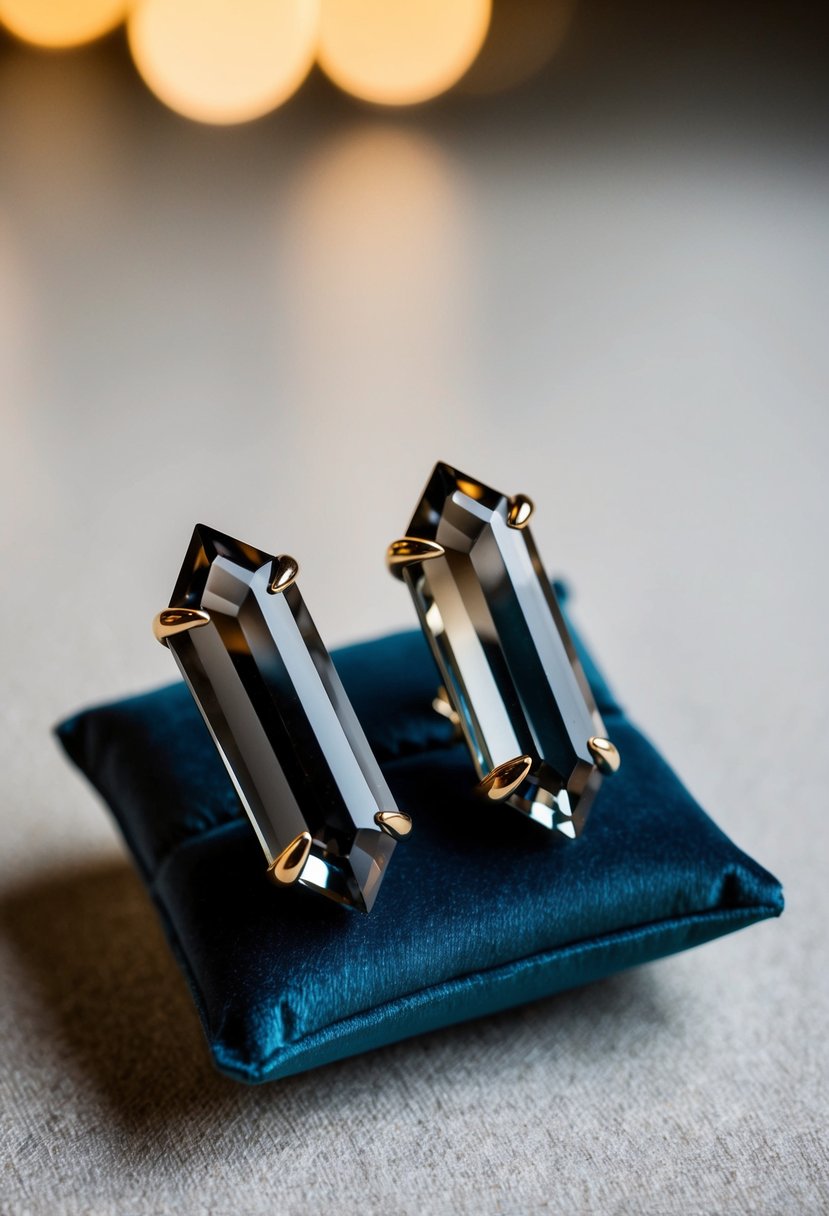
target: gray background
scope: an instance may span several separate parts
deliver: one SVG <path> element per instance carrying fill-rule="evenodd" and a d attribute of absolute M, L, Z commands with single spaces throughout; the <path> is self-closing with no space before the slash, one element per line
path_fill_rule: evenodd
<path fill-rule="evenodd" d="M 825 36 L 813 8 L 632 6 L 582 6 L 558 57 L 542 76 L 507 98 L 450 97 L 415 113 L 376 112 L 346 100 L 319 79 L 270 120 L 230 131 L 196 127 L 161 109 L 134 77 L 119 39 L 66 57 L 0 44 L 0 359 L 3 703 L 0 820 L 0 1209 L 4 1213 L 310 1212 L 818 1212 L 829 1207 L 826 1136 L 827 896 L 826 594 L 829 191 Z M 547 563 L 576 586 L 575 614 L 631 711 L 726 830 L 786 883 L 784 919 L 587 989 L 251 1092 L 213 1073 L 184 984 L 106 811 L 59 756 L 48 730 L 67 710 L 173 679 L 172 662 L 150 637 L 149 620 L 166 601 L 195 519 L 302 560 L 304 593 L 330 645 L 413 623 L 407 595 L 383 573 L 383 546 L 400 531 L 437 456 L 538 503 L 536 537 Z"/>

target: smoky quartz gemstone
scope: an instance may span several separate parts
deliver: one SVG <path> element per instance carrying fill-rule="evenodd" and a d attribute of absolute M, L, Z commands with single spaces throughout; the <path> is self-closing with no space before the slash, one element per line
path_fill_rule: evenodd
<path fill-rule="evenodd" d="M 200 524 L 196 526 L 168 608 L 156 620 L 156 635 L 169 646 L 213 738 L 277 881 L 298 881 L 340 903 L 367 912 L 372 907 L 397 839 L 408 831 L 409 819 L 399 812 L 333 664 L 295 582 L 298 568 L 291 558 L 276 557 Z"/>
<path fill-rule="evenodd" d="M 389 565 L 408 585 L 448 698 L 442 710 L 454 719 L 468 745 L 483 796 L 504 801 L 563 837 L 574 838 L 581 830 L 604 773 L 618 767 L 618 753 L 609 741 L 560 609 L 543 568 L 527 523 L 533 509 L 528 498 L 511 498 L 440 462 L 433 472 L 404 537 L 389 548 Z"/>

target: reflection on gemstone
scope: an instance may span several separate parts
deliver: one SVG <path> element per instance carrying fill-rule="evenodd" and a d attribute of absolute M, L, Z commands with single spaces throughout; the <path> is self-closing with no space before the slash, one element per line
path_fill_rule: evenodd
<path fill-rule="evenodd" d="M 511 499 L 441 462 L 435 468 L 404 539 L 389 547 L 389 566 L 407 582 L 434 655 L 447 696 L 468 745 L 484 797 L 503 801 L 566 838 L 573 838 L 581 829 L 604 772 L 610 772 L 603 724 L 527 526 L 533 505 L 523 495 Z"/>
<path fill-rule="evenodd" d="M 400 828 L 403 821 L 329 656 L 314 625 L 294 579 L 299 568 L 291 558 L 271 555 L 197 524 L 168 609 L 157 618 L 156 633 L 169 646 L 202 713 L 269 862 L 272 877 L 279 883 L 298 881 L 343 904 L 366 911 L 372 907 L 397 837 L 384 829 L 375 817 L 384 813 L 401 817 L 389 821 Z"/>

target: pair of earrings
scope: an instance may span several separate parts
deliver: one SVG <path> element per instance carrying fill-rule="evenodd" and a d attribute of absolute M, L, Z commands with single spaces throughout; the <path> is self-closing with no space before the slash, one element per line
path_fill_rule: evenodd
<path fill-rule="evenodd" d="M 154 621 L 155 637 L 170 648 L 211 734 L 267 858 L 270 876 L 281 886 L 299 882 L 343 904 L 369 912 L 397 842 L 410 834 L 411 819 L 398 809 L 343 686 L 297 587 L 298 563 L 286 555 L 275 556 L 197 524 L 169 605 Z M 440 462 L 431 476 L 405 536 L 388 547 L 387 565 L 408 587 L 442 680 L 433 708 L 451 720 L 468 745 L 482 798 L 507 804 L 565 839 L 578 835 L 602 778 L 619 768 L 619 753 L 609 740 L 527 525 L 534 510 L 528 497 L 508 497 Z"/>

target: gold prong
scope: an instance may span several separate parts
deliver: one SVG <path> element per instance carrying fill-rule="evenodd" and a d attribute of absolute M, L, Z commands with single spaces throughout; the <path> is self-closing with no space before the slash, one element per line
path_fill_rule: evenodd
<path fill-rule="evenodd" d="M 605 775 L 609 775 L 618 771 L 621 763 L 621 757 L 616 747 L 606 738 L 594 736 L 587 740 L 587 746 L 597 768 Z"/>
<path fill-rule="evenodd" d="M 412 828 L 411 818 L 402 811 L 378 811 L 374 817 L 375 822 L 381 830 L 397 840 L 408 836 Z"/>
<path fill-rule="evenodd" d="M 445 552 L 444 548 L 438 543 L 413 537 L 404 537 L 395 541 L 387 549 L 387 566 L 391 573 L 397 577 L 402 578 L 403 570 L 408 566 L 434 558 L 443 556 Z"/>
<path fill-rule="evenodd" d="M 519 494 L 510 499 L 507 515 L 508 526 L 520 530 L 527 526 L 534 512 L 534 503 L 529 497 Z"/>
<path fill-rule="evenodd" d="M 433 710 L 451 722 L 454 727 L 458 728 L 460 725 L 460 717 L 450 700 L 445 686 L 439 685 L 436 695 L 432 701 L 432 706 Z"/>
<path fill-rule="evenodd" d="M 208 613 L 200 610 L 181 608 L 168 608 L 159 613 L 153 620 L 153 633 L 157 640 L 166 646 L 167 638 L 209 623 L 210 618 Z"/>
<path fill-rule="evenodd" d="M 532 758 L 527 755 L 522 755 L 499 765 L 481 780 L 477 788 L 477 792 L 488 799 L 495 801 L 500 801 L 507 798 L 518 789 L 527 777 L 532 766 Z"/>
<path fill-rule="evenodd" d="M 312 839 L 310 832 L 304 830 L 284 849 L 278 855 L 268 868 L 269 877 L 276 883 L 280 885 L 291 885 L 299 879 L 311 849 Z"/>
<path fill-rule="evenodd" d="M 274 561 L 272 569 L 273 576 L 267 590 L 271 594 L 277 594 L 284 591 L 294 583 L 299 573 L 299 565 L 294 558 L 288 555 L 279 555 Z"/>

